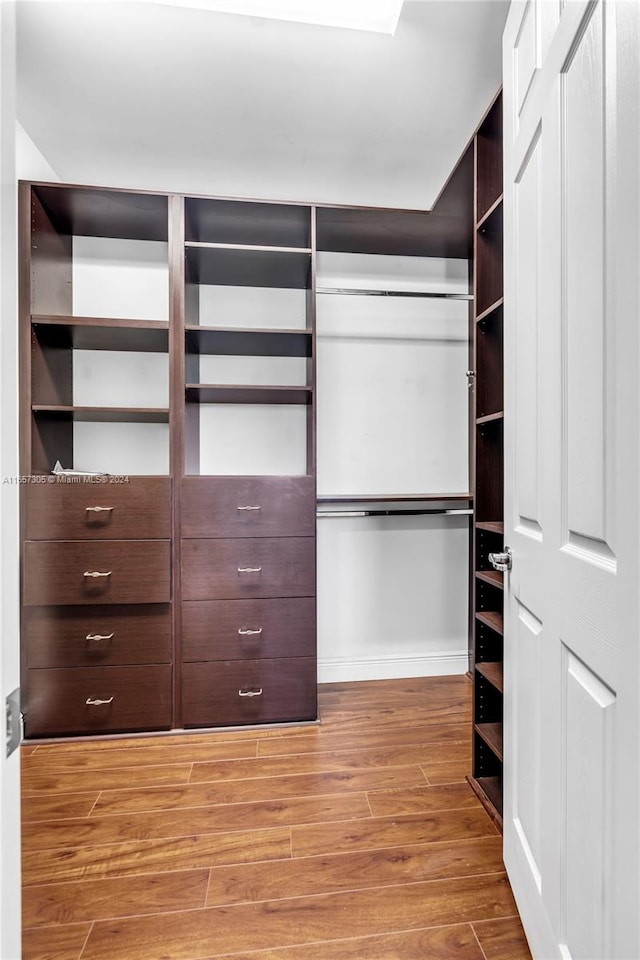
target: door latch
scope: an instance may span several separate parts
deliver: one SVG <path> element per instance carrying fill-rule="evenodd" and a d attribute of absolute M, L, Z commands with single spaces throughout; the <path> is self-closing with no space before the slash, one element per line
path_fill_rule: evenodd
<path fill-rule="evenodd" d="M 488 558 L 495 570 L 503 572 L 508 571 L 512 568 L 512 551 L 509 545 L 505 545 L 503 552 L 489 553 Z"/>
<path fill-rule="evenodd" d="M 10 756 L 13 751 L 19 746 L 22 739 L 22 717 L 20 709 L 20 689 L 18 688 L 6 697 L 6 757 Z"/>

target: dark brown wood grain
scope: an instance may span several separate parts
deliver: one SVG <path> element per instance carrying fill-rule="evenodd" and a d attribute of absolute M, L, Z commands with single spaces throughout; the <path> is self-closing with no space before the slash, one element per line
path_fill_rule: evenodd
<path fill-rule="evenodd" d="M 28 668 L 74 667 L 154 663 L 167 663 L 171 661 L 171 628 L 170 609 L 168 605 L 130 605 L 41 607 L 37 606 L 24 609 L 23 632 Z"/>
<path fill-rule="evenodd" d="M 315 601 L 310 596 L 278 599 L 199 601 L 182 603 L 183 661 L 202 661 L 314 656 L 316 647 L 315 630 Z"/>
<path fill-rule="evenodd" d="M 315 502 L 313 478 L 309 476 L 287 477 L 184 477 L 181 482 L 181 502 L 182 506 L 181 529 L 183 538 L 223 538 L 276 536 L 280 537 L 299 536 L 313 536 L 315 531 Z M 247 507 L 259 508 L 247 511 Z"/>
<path fill-rule="evenodd" d="M 171 667 L 167 665 L 146 665 L 140 666 L 30 670 L 26 701 L 24 707 L 26 733 L 29 737 L 66 734 L 114 732 L 142 729 L 162 729 L 171 726 Z"/>
<path fill-rule="evenodd" d="M 25 605 L 50 605 L 128 603 L 161 603 L 170 601 L 170 541 L 103 540 L 99 542 L 75 541 L 28 541 L 24 547 L 24 580 L 23 597 Z M 93 572 L 107 575 L 98 577 L 84 576 Z"/>
<path fill-rule="evenodd" d="M 314 657 L 220 661 L 213 663 L 185 663 L 182 668 L 183 684 L 183 713 L 185 726 L 215 726 L 227 724 L 249 724 L 279 721 L 313 720 L 317 717 L 316 677 L 316 665 Z"/>
<path fill-rule="evenodd" d="M 504 366 L 503 349 L 503 311 L 501 306 L 482 321 L 477 322 L 476 341 L 477 360 L 476 373 L 476 417 L 480 418 L 503 410 L 504 403 L 503 394 L 503 370 Z"/>
<path fill-rule="evenodd" d="M 504 457 L 503 238 L 502 96 L 499 92 L 484 115 L 474 137 L 475 166 L 474 205 L 474 301 L 475 413 L 474 442 L 475 510 L 472 543 L 472 567 L 471 647 L 470 666 L 474 683 L 474 704 L 473 769 L 469 782 L 497 825 L 501 828 L 502 792 L 502 639 L 503 575 L 495 572 L 489 560 L 489 554 L 503 549 L 504 487 Z"/>
<path fill-rule="evenodd" d="M 184 600 L 237 599 L 306 596 L 315 596 L 315 537 L 290 537 L 266 538 L 211 539 L 182 540 L 182 595 Z"/>
<path fill-rule="evenodd" d="M 485 116 L 478 130 L 476 137 L 477 167 L 477 185 L 475 218 L 478 223 L 503 193 L 503 158 L 502 141 L 503 137 L 502 98 L 498 96 Z"/>
<path fill-rule="evenodd" d="M 29 484 L 25 489 L 26 531 L 28 540 L 167 539 L 171 536 L 171 517 L 170 513 L 171 481 L 166 477 L 129 477 L 125 478 L 59 477 L 54 482 Z"/>

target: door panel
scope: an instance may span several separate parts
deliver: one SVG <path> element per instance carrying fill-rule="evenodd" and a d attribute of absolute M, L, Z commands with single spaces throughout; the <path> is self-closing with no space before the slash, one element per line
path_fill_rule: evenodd
<path fill-rule="evenodd" d="M 563 653 L 564 677 L 564 705 L 562 730 L 563 752 L 566 767 L 564 820 L 566 829 L 562 858 L 564 867 L 563 886 L 566 907 L 564 939 L 571 957 L 602 958 L 608 956 L 610 938 L 605 929 L 610 917 L 611 905 L 606 902 L 611 893 L 609 858 L 612 825 L 609 789 L 611 781 L 611 751 L 615 709 L 615 694 L 564 645 Z"/>
<path fill-rule="evenodd" d="M 640 957 L 638 831 L 640 776 L 637 743 L 640 668 L 637 639 L 640 629 L 639 602 L 640 392 L 638 388 L 640 292 L 640 199 L 639 170 L 640 4 L 577 0 L 560 5 L 534 0 L 512 6 L 504 35 L 505 253 L 505 539 L 513 548 L 513 571 L 505 580 L 505 764 L 504 807 L 505 863 L 535 958 L 625 958 Z"/>
<path fill-rule="evenodd" d="M 531 868 L 539 886 L 541 855 L 541 794 L 542 786 L 541 763 L 542 666 L 543 646 L 543 626 L 539 619 L 521 604 L 517 602 L 517 629 L 515 649 L 515 663 L 521 700 L 518 716 L 518 725 L 514 733 L 514 763 L 518 765 L 517 782 L 517 794 L 514 798 L 514 820 Z"/>
<path fill-rule="evenodd" d="M 607 327 L 611 317 L 605 309 L 605 152 L 604 133 L 605 119 L 603 81 L 603 7 L 600 3 L 589 16 L 585 31 L 577 38 L 561 76 L 562 109 L 561 113 L 563 240 L 565 295 L 562 325 L 565 329 L 567 470 L 565 475 L 568 535 L 606 544 L 606 497 L 610 490 L 607 463 L 613 455 L 610 434 L 605 445 L 605 429 L 607 418 L 607 385 L 605 370 L 608 342 Z M 594 543 L 592 547 L 598 555 L 602 550 Z"/>
<path fill-rule="evenodd" d="M 515 410 L 516 424 L 515 436 L 516 450 L 516 508 L 518 521 L 523 530 L 536 537 L 542 536 L 540 495 L 539 376 L 539 340 L 540 332 L 538 286 L 539 282 L 540 186 L 540 140 L 541 130 L 539 126 L 514 185 L 514 214 L 521 239 L 515 256 L 516 290 L 515 309 L 519 319 L 516 340 L 516 372 L 519 389 L 519 402 Z"/>

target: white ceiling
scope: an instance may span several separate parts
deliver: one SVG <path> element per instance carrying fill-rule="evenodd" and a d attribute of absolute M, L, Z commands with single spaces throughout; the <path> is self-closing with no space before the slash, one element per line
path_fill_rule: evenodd
<path fill-rule="evenodd" d="M 155 3 L 119 2 L 18 2 L 18 119 L 63 181 L 183 192 L 429 209 L 500 83 L 502 31 L 509 3 L 501 0 L 406 0 L 395 37 L 245 17 Z"/>

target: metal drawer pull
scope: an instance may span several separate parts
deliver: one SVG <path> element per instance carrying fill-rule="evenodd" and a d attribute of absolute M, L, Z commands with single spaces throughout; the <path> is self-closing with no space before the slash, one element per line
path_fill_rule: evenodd
<path fill-rule="evenodd" d="M 114 510 L 114 507 L 110 506 L 88 506 L 84 508 L 88 512 L 98 513 L 103 512 L 110 512 Z"/>
<path fill-rule="evenodd" d="M 112 571 L 101 572 L 97 571 L 85 571 L 83 575 L 85 577 L 94 578 L 98 578 L 109 577 L 112 573 Z"/>
<path fill-rule="evenodd" d="M 237 567 L 238 573 L 257 573 L 261 572 L 262 568 L 261 566 L 257 567 Z"/>
<path fill-rule="evenodd" d="M 86 641 L 102 641 L 111 640 L 114 636 L 113 632 L 108 635 L 104 635 L 88 633 L 86 636 Z"/>
<path fill-rule="evenodd" d="M 237 506 L 237 511 L 257 511 L 261 510 L 261 505 L 247 505 L 245 506 Z"/>
<path fill-rule="evenodd" d="M 107 705 L 112 703 L 114 699 L 114 695 L 107 700 L 87 698 L 86 705 Z"/>
<path fill-rule="evenodd" d="M 241 697 L 254 697 L 261 696 L 263 692 L 262 687 L 257 689 L 249 689 L 247 690 L 239 689 L 237 694 Z"/>
<path fill-rule="evenodd" d="M 263 631 L 262 627 L 256 629 L 246 628 L 239 628 L 237 631 L 239 635 L 244 636 L 260 635 Z"/>

